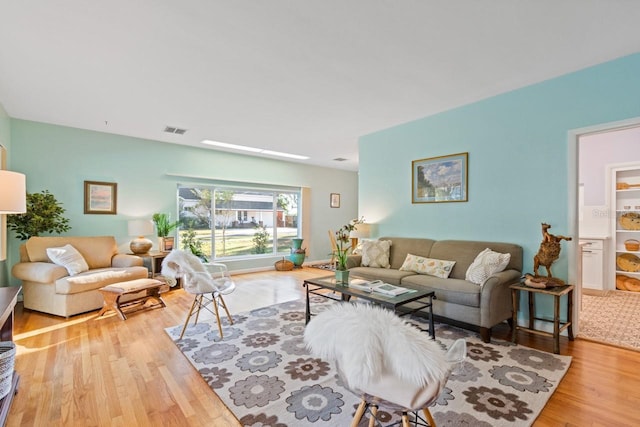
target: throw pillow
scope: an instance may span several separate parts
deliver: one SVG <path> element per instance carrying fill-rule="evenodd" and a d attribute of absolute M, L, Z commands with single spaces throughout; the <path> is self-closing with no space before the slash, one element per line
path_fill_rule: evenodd
<path fill-rule="evenodd" d="M 65 267 L 70 275 L 74 275 L 89 270 L 88 265 L 82 255 L 71 245 L 69 244 L 62 247 L 55 247 L 46 249 L 47 254 L 53 263 Z"/>
<path fill-rule="evenodd" d="M 361 251 L 362 259 L 361 264 L 362 266 L 382 268 L 390 268 L 390 249 L 392 242 L 387 240 L 364 240 L 362 246 L 362 253 Z"/>
<path fill-rule="evenodd" d="M 451 261 L 434 259 L 422 257 L 410 254 L 408 254 L 400 270 L 415 272 L 419 274 L 424 274 L 442 278 L 448 278 L 456 261 Z"/>
<path fill-rule="evenodd" d="M 510 261 L 510 254 L 502 254 L 491 250 L 487 248 L 478 255 L 468 269 L 466 273 L 465 279 L 473 283 L 480 285 L 484 283 L 491 275 L 503 271 Z"/>

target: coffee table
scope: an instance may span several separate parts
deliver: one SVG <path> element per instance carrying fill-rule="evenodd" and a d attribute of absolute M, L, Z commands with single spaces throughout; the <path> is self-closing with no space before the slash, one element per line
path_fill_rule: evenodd
<path fill-rule="evenodd" d="M 304 280 L 303 287 L 306 287 L 306 324 L 310 321 L 311 316 L 310 303 L 310 294 L 329 299 L 334 299 L 325 292 L 318 292 L 321 290 L 330 290 L 341 294 L 340 300 L 344 302 L 350 301 L 351 297 L 359 298 L 381 306 L 393 311 L 403 316 L 428 308 L 429 324 L 429 334 L 435 340 L 435 333 L 433 321 L 433 312 L 432 301 L 435 296 L 435 292 L 409 288 L 410 287 L 404 286 L 412 291 L 396 296 L 389 296 L 379 293 L 360 290 L 336 283 L 335 276 L 326 276 L 318 278 Z M 399 308 L 410 303 L 417 303 L 408 310 L 403 310 L 399 312 Z M 350 277 L 350 279 L 361 279 L 357 277 Z"/>

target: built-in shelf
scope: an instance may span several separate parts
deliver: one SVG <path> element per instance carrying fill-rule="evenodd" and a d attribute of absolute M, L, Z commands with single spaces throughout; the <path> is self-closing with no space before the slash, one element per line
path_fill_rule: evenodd
<path fill-rule="evenodd" d="M 635 251 L 627 250 L 624 244 L 625 241 L 631 239 L 640 240 L 640 229 L 634 229 L 639 227 L 634 226 L 625 228 L 622 224 L 621 220 L 625 214 L 637 214 L 640 218 L 640 186 L 628 188 L 618 189 L 621 184 L 640 185 L 640 167 L 635 165 L 615 168 L 611 170 L 612 194 L 611 206 L 615 209 L 615 215 L 612 215 L 612 231 L 614 229 L 612 247 L 615 251 L 612 258 L 615 275 L 623 275 L 635 278 L 640 278 L 640 271 L 626 271 L 621 269 L 618 265 L 617 260 L 620 255 L 625 254 L 631 254 L 640 258 L 640 251 Z M 613 282 L 616 283 L 615 276 Z"/>

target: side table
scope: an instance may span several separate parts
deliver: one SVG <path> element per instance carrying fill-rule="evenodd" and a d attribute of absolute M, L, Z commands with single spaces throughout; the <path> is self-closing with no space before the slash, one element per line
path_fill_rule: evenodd
<path fill-rule="evenodd" d="M 150 278 L 154 278 L 161 270 L 161 264 L 164 259 L 170 252 L 151 251 L 144 254 L 134 254 L 144 259 L 150 259 Z"/>
<path fill-rule="evenodd" d="M 0 341 L 13 341 L 13 332 L 14 310 L 21 287 L 0 287 Z M 14 370 L 11 388 L 8 394 L 0 400 L 0 425 L 4 426 L 8 417 L 9 412 L 14 396 L 17 392 L 20 377 L 18 373 Z"/>
<path fill-rule="evenodd" d="M 515 284 L 510 286 L 512 293 L 513 308 L 512 313 L 513 317 L 512 342 L 517 344 L 517 331 L 522 330 L 545 336 L 549 336 L 553 337 L 553 352 L 559 355 L 559 339 L 560 333 L 566 329 L 570 341 L 574 341 L 572 326 L 573 304 L 573 297 L 574 285 L 567 285 L 559 287 L 544 289 L 530 287 L 523 284 Z M 535 310 L 535 295 L 542 294 L 551 295 L 554 299 L 554 310 L 553 319 L 548 319 L 536 317 Z M 519 297 L 520 291 L 529 292 L 528 315 L 529 322 L 528 327 L 518 326 L 518 321 Z M 567 295 L 567 322 L 560 322 L 560 300 L 563 295 Z M 535 320 L 550 322 L 554 325 L 552 333 L 545 331 L 535 329 Z"/>

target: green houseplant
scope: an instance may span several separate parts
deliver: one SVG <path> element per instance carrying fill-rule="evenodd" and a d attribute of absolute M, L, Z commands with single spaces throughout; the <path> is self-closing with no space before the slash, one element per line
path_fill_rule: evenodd
<path fill-rule="evenodd" d="M 165 213 L 153 213 L 152 219 L 156 227 L 156 232 L 159 239 L 159 246 L 161 251 L 169 250 L 173 249 L 173 237 L 167 237 L 173 230 L 177 228 L 181 221 L 171 221 L 170 215 Z M 170 246 L 166 242 L 170 242 Z"/>
<path fill-rule="evenodd" d="M 188 250 L 199 258 L 204 262 L 208 262 L 208 258 L 204 252 L 202 246 L 202 242 L 196 238 L 196 233 L 193 228 L 189 228 L 181 237 L 182 250 Z"/>
<path fill-rule="evenodd" d="M 348 274 L 347 263 L 348 255 L 351 253 L 352 249 L 349 243 L 350 241 L 350 232 L 354 230 L 358 224 L 364 223 L 364 218 L 359 219 L 354 219 L 335 232 L 336 244 L 335 256 L 337 260 L 336 271 L 336 282 L 345 284 L 348 283 Z"/>
<path fill-rule="evenodd" d="M 26 240 L 33 236 L 38 236 L 42 233 L 62 233 L 70 230 L 69 219 L 63 216 L 65 210 L 52 194 L 47 189 L 39 193 L 26 193 L 26 200 L 27 209 L 25 214 L 7 215 L 7 222 L 8 228 L 14 231 L 21 240 Z"/>

